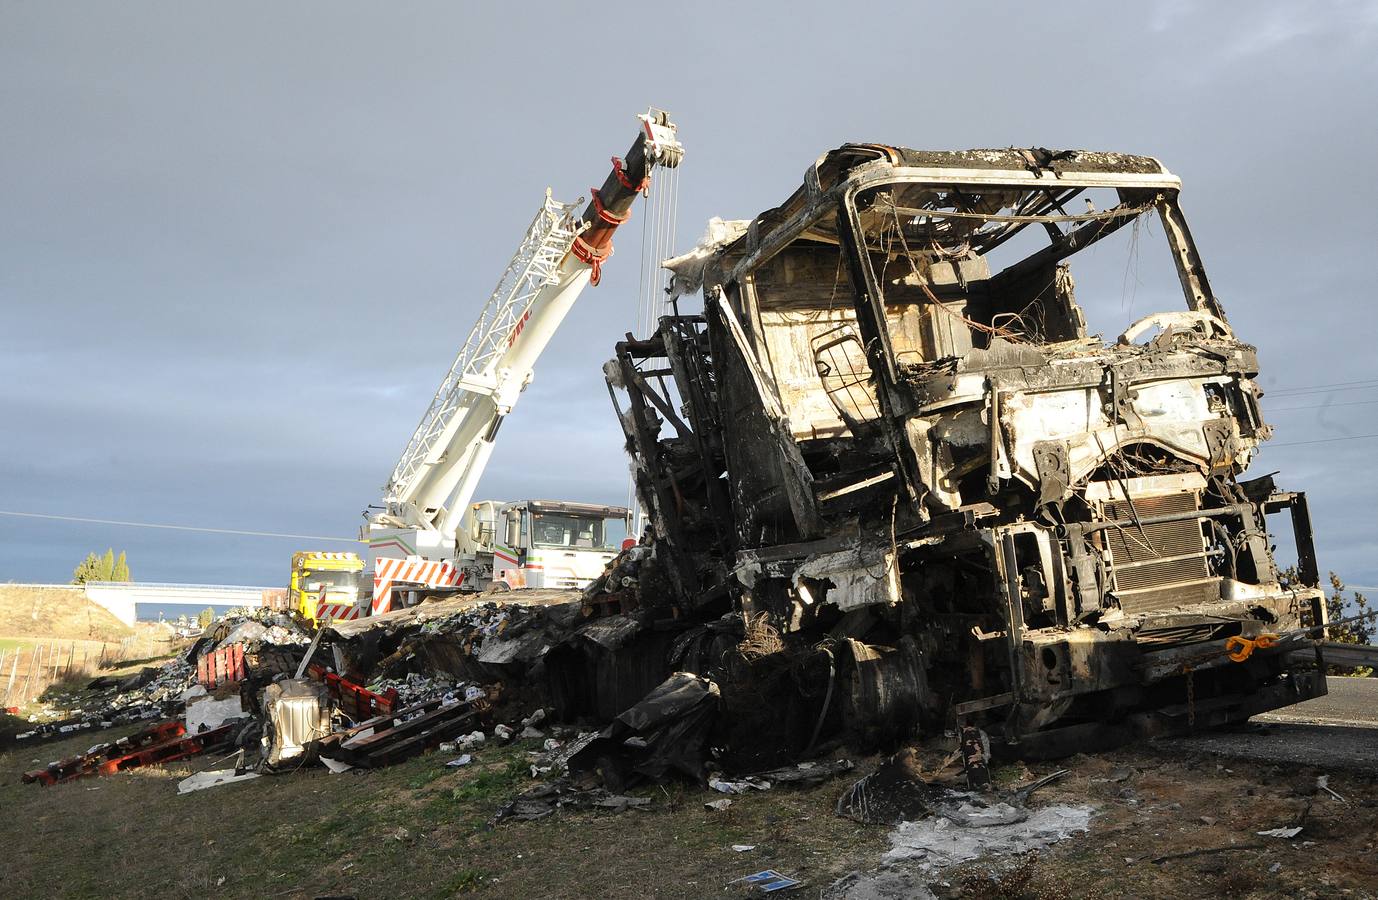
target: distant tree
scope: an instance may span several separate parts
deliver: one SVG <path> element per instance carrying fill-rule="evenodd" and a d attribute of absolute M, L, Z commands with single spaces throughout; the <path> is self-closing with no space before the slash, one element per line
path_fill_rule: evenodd
<path fill-rule="evenodd" d="M 108 548 L 100 562 L 99 581 L 112 581 L 114 572 L 115 560 L 115 556 L 112 549 Z"/>
<path fill-rule="evenodd" d="M 203 630 L 209 627 L 215 621 L 215 613 L 213 607 L 207 607 L 198 615 L 198 624 Z"/>
<path fill-rule="evenodd" d="M 101 561 L 94 553 L 88 553 L 85 559 L 74 569 L 72 581 L 73 584 L 84 584 L 90 581 L 100 580 L 99 576 Z"/>
<path fill-rule="evenodd" d="M 128 582 L 132 581 L 131 574 L 128 565 L 125 551 L 121 550 L 119 554 L 114 566 L 111 580 L 118 582 Z"/>
<path fill-rule="evenodd" d="M 1335 622 L 1350 616 L 1361 616 L 1355 621 L 1328 627 L 1326 631 L 1328 640 L 1345 643 L 1372 644 L 1376 630 L 1375 625 L 1378 620 L 1378 610 L 1369 610 L 1369 600 L 1359 591 L 1352 591 L 1352 600 L 1345 598 L 1346 587 L 1337 574 L 1330 571 L 1329 578 L 1332 593 L 1326 599 L 1327 621 Z M 1374 671 L 1368 667 L 1347 668 L 1331 666 L 1331 674 L 1350 674 L 1368 677 Z"/>

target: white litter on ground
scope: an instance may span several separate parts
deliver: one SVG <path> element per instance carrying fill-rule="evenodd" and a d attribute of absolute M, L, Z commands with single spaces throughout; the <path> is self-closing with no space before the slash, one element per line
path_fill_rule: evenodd
<path fill-rule="evenodd" d="M 260 777 L 256 772 L 246 772 L 236 776 L 234 768 L 223 770 L 210 770 L 197 773 L 180 780 L 178 787 L 178 793 L 183 794 L 224 784 L 252 780 Z"/>
<path fill-rule="evenodd" d="M 1024 820 L 982 826 L 973 818 L 971 826 L 963 827 L 944 817 L 937 816 L 914 822 L 901 822 L 890 835 L 892 848 L 882 857 L 886 863 L 914 861 L 930 869 L 944 868 L 984 856 L 1009 855 L 1046 847 L 1075 833 L 1087 831 L 1093 810 L 1089 805 L 1054 805 L 1031 810 Z"/>
<path fill-rule="evenodd" d="M 1087 831 L 1094 808 L 1083 805 L 1057 805 L 1027 810 L 999 802 L 986 809 L 964 804 L 921 820 L 899 824 L 890 834 L 891 849 L 883 855 L 881 869 L 870 873 L 853 872 L 833 883 L 822 896 L 834 900 L 917 900 L 933 897 L 926 884 L 946 868 L 976 859 L 1018 854 L 1047 847 L 1076 833 Z"/>

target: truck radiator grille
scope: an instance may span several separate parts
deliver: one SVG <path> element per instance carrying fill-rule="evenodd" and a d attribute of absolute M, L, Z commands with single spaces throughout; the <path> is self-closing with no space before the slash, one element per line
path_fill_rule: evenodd
<path fill-rule="evenodd" d="M 1219 597 L 1219 580 L 1211 576 L 1207 564 L 1204 538 L 1199 520 L 1187 520 L 1138 526 L 1133 524 L 1106 530 L 1106 545 L 1111 555 L 1116 597 L 1126 613 L 1141 613 L 1182 605 L 1206 602 Z M 1196 491 L 1163 496 L 1135 498 L 1132 511 L 1128 500 L 1107 501 L 1103 507 L 1104 516 L 1113 520 L 1132 520 L 1136 515 L 1141 518 L 1193 511 L 1200 507 Z"/>

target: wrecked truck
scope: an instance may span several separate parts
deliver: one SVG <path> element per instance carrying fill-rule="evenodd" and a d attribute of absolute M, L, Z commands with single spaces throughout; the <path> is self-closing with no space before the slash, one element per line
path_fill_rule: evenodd
<path fill-rule="evenodd" d="M 801 714 L 786 740 L 796 752 L 839 732 L 892 741 L 976 724 L 999 746 L 1029 757 L 1061 755 L 1147 736 L 1223 724 L 1325 693 L 1324 667 L 1302 663 L 1268 638 L 1321 624 L 1324 607 L 1304 495 L 1243 474 L 1270 431 L 1261 414 L 1256 349 L 1236 337 L 1212 288 L 1179 205 L 1180 180 L 1151 157 L 1099 152 L 1007 149 L 952 152 L 850 143 L 819 158 L 787 201 L 747 222 L 715 222 L 704 245 L 665 265 L 673 271 L 672 296 L 701 290 L 703 312 L 665 315 L 649 338 L 626 337 L 605 369 L 666 590 L 640 601 L 639 614 L 679 628 L 732 616 L 777 636 L 780 653 L 827 659 L 823 675 L 799 679 Z M 1089 331 L 1075 276 L 1082 263 L 1115 234 L 1131 235 L 1130 257 L 1160 253 L 1186 308 L 1139 317 L 1111 342 Z M 1268 529 L 1280 523 L 1295 544 L 1283 560 Z"/>

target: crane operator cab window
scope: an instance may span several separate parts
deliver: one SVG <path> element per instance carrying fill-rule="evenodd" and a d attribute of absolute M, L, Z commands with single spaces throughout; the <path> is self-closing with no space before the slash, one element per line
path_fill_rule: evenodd
<path fill-rule="evenodd" d="M 600 518 L 594 518 L 548 513 L 535 513 L 533 517 L 533 545 L 544 547 L 560 547 L 593 549 L 606 547 L 604 521 Z"/>

